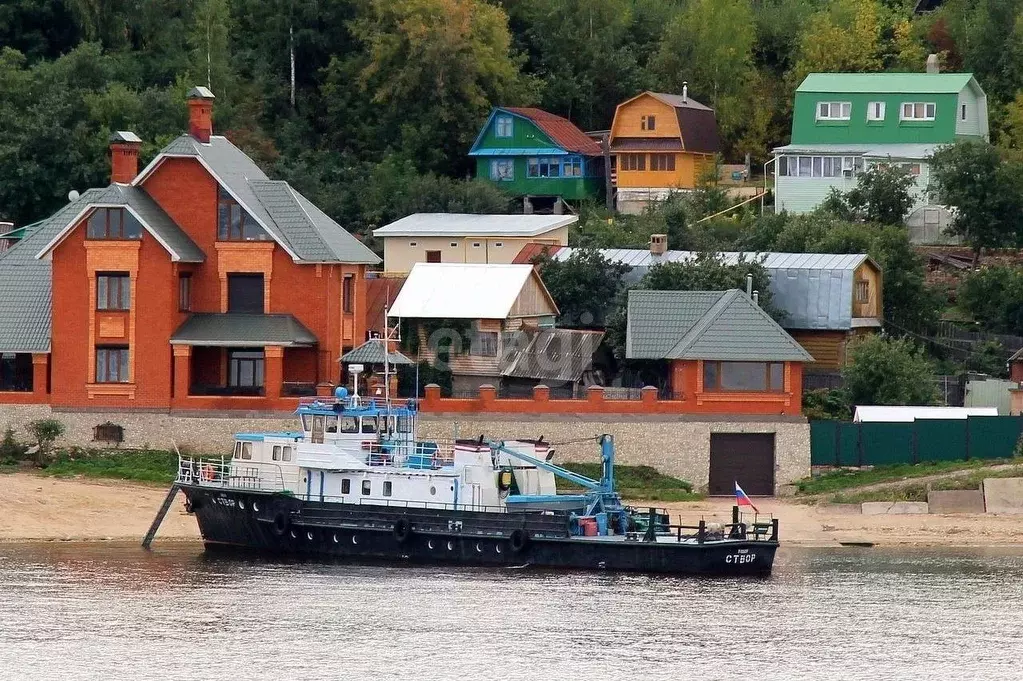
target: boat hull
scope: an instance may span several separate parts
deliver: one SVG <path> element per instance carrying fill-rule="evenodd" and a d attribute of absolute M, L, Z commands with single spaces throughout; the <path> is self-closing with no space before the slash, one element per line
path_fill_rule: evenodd
<path fill-rule="evenodd" d="M 182 486 L 189 507 L 195 515 L 205 544 L 211 548 L 231 547 L 282 555 L 478 566 L 552 568 L 705 575 L 768 575 L 772 568 L 778 542 L 763 540 L 738 540 L 694 542 L 624 540 L 620 537 L 583 538 L 568 536 L 566 516 L 534 513 L 495 513 L 333 503 L 301 500 L 288 495 Z"/>

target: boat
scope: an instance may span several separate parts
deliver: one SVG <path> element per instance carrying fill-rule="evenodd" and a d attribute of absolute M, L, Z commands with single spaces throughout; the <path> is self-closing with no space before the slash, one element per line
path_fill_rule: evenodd
<path fill-rule="evenodd" d="M 332 397 L 302 398 L 297 410 L 297 430 L 290 432 L 236 434 L 230 458 L 179 456 L 178 474 L 161 514 L 179 489 L 184 494 L 186 510 L 195 516 L 206 547 L 255 550 L 280 555 L 477 566 L 558 568 L 700 575 L 769 575 L 778 544 L 778 519 L 744 518 L 735 506 L 729 523 L 671 524 L 664 510 L 627 507 L 614 487 L 614 438 L 606 433 L 593 439 L 600 452 L 602 476 L 596 481 L 552 462 L 556 451 L 544 438 L 516 440 L 458 439 L 449 446 L 416 438 L 418 414 L 416 401 L 364 399 L 340 387 Z M 556 477 L 581 490 L 576 493 L 557 493 Z M 159 515 L 146 540 L 150 543 L 161 519 Z"/>

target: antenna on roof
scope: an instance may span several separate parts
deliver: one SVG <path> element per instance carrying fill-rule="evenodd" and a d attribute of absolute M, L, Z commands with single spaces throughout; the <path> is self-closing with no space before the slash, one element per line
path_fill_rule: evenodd
<path fill-rule="evenodd" d="M 682 96 L 682 101 L 687 103 L 688 99 L 688 86 L 687 81 L 683 81 Z"/>
<path fill-rule="evenodd" d="M 754 304 L 759 307 L 759 292 L 755 289 L 752 294 L 752 299 Z"/>
<path fill-rule="evenodd" d="M 753 275 L 750 273 L 746 275 L 746 290 L 747 296 L 752 297 L 753 293 Z"/>
<path fill-rule="evenodd" d="M 75 201 L 80 198 L 80 194 L 77 190 L 73 189 L 68 192 L 67 197 L 69 201 Z"/>

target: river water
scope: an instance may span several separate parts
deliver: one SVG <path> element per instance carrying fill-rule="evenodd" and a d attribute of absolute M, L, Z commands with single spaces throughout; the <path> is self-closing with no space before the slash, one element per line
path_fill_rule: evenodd
<path fill-rule="evenodd" d="M 773 577 L 760 580 L 666 578 L 640 575 L 326 564 L 206 555 L 197 543 L 158 543 L 151 554 L 125 544 L 0 544 L 0 679 L 417 679 L 643 680 L 649 679 L 1023 679 L 1023 549 L 918 550 L 867 548 L 783 548 L 779 553 Z"/>

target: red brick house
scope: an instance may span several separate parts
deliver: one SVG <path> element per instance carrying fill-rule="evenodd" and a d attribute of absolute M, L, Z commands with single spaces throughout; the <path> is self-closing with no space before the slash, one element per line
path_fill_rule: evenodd
<path fill-rule="evenodd" d="M 57 408 L 140 408 L 162 410 L 250 409 L 277 410 L 294 408 L 294 396 L 314 392 L 317 384 L 339 381 L 339 356 L 365 340 L 365 270 L 381 259 L 285 182 L 270 180 L 251 159 L 224 137 L 212 134 L 213 94 L 201 86 L 189 92 L 190 131 L 169 143 L 143 171 L 137 173 L 140 138 L 122 131 L 113 136 L 111 185 L 87 191 L 41 224 L 0 259 L 0 353 L 21 380 L 0 386 L 0 402 L 48 402 Z"/>

